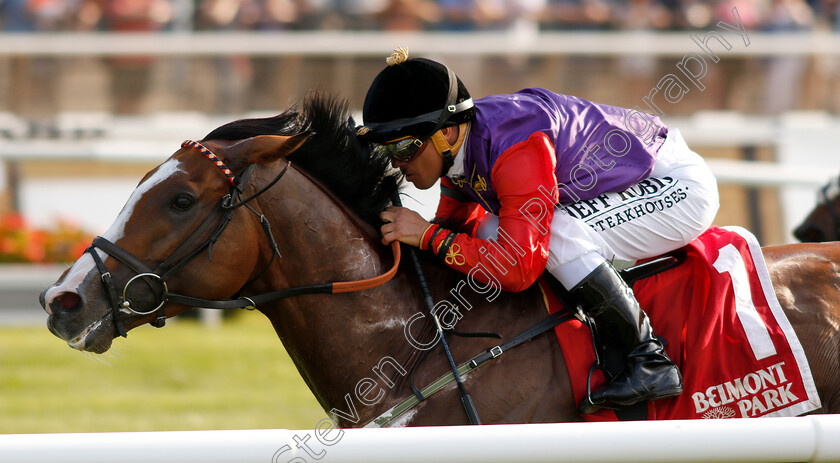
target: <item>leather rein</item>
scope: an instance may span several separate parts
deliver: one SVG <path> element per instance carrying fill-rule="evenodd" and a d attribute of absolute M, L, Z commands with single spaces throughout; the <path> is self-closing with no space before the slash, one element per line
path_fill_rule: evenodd
<path fill-rule="evenodd" d="M 393 267 L 385 273 L 373 278 L 354 281 L 331 282 L 283 289 L 251 296 L 240 296 L 226 300 L 210 300 L 169 292 L 166 282 L 171 276 L 207 249 L 208 257 L 212 263 L 212 248 L 231 221 L 235 210 L 244 206 L 259 218 L 263 230 L 272 250 L 271 259 L 258 276 L 244 285 L 246 287 L 269 269 L 276 258 L 282 258 L 267 218 L 247 204 L 268 190 L 280 180 L 290 167 L 289 161 L 273 180 L 253 194 L 243 199 L 242 194 L 256 166 L 251 163 L 238 179 L 217 156 L 198 142 L 187 140 L 180 146 L 197 150 L 216 165 L 227 178 L 231 186 L 230 192 L 224 196 L 213 210 L 191 234 L 165 259 L 153 269 L 131 254 L 102 236 L 97 236 L 85 252 L 91 255 L 100 274 L 101 282 L 109 299 L 116 334 L 125 338 L 127 334 L 119 313 L 142 315 L 158 314 L 150 324 L 156 327 L 164 326 L 166 318 L 164 307 L 169 302 L 195 307 L 214 309 L 248 308 L 253 309 L 264 303 L 306 294 L 332 294 L 359 291 L 379 286 L 390 280 L 396 274 L 400 261 L 400 247 L 397 241 L 391 243 L 394 259 Z M 126 282 L 120 295 L 109 272 L 97 250 L 102 251 L 133 270 L 135 275 Z M 129 286 L 143 281 L 154 293 L 155 307 L 149 310 L 140 310 L 134 306 L 128 296 Z M 216 224 L 215 228 L 208 238 L 199 245 L 194 244 Z"/>

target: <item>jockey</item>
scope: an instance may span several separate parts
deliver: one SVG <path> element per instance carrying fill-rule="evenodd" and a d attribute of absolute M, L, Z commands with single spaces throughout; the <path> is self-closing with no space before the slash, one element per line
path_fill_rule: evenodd
<path fill-rule="evenodd" d="M 373 143 L 417 188 L 428 189 L 441 180 L 441 196 L 435 219 L 430 223 L 410 209 L 392 206 L 381 212 L 383 244 L 397 240 L 433 253 L 449 266 L 466 274 L 480 266 L 483 273 L 507 291 L 521 291 L 531 286 L 545 269 L 556 278 L 597 322 L 601 331 L 626 357 L 626 368 L 578 408 L 583 413 L 592 413 L 599 407 L 621 406 L 678 395 L 683 389 L 682 376 L 665 351 L 633 293 L 610 263 L 614 260 L 634 261 L 672 251 L 692 241 L 710 226 L 719 206 L 716 180 L 700 156 L 690 150 L 677 130 L 667 128 L 658 117 L 633 110 L 607 106 L 537 88 L 473 100 L 462 82 L 445 65 L 428 59 L 408 59 L 405 49 L 398 49 L 371 84 L 363 105 L 363 126 L 358 127 L 359 138 Z"/>

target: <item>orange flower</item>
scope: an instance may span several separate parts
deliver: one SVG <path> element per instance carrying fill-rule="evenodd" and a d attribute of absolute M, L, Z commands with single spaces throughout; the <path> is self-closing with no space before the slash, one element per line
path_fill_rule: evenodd
<path fill-rule="evenodd" d="M 74 261 L 80 257 L 91 240 L 93 236 L 66 222 L 59 222 L 55 228 L 46 230 L 34 228 L 28 226 L 23 216 L 17 213 L 0 215 L 0 262 L 52 262 L 56 263 Z"/>
<path fill-rule="evenodd" d="M 18 213 L 9 213 L 0 217 L 0 229 L 7 231 L 16 231 L 22 229 L 26 226 L 24 217 Z"/>

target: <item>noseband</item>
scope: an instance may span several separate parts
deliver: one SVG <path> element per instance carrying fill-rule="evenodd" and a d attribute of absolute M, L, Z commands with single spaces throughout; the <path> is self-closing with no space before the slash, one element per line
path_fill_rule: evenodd
<path fill-rule="evenodd" d="M 119 313 L 143 315 L 157 314 L 151 325 L 163 328 L 166 318 L 164 307 L 168 301 L 191 306 L 215 309 L 244 308 L 255 309 L 257 304 L 303 294 L 348 292 L 372 288 L 390 280 L 396 272 L 400 258 L 400 249 L 397 242 L 391 243 L 394 254 L 394 267 L 386 273 L 374 278 L 358 281 L 329 283 L 286 289 L 248 297 L 241 296 L 236 299 L 220 301 L 208 300 L 169 292 L 166 282 L 172 275 L 186 265 L 206 249 L 212 263 L 212 248 L 232 220 L 233 212 L 240 207 L 245 206 L 260 219 L 261 226 L 272 250 L 272 256 L 265 268 L 252 280 L 246 283 L 245 287 L 265 273 L 277 257 L 281 258 L 277 244 L 273 236 L 268 219 L 248 204 L 278 182 L 288 170 L 290 162 L 265 186 L 246 198 L 242 198 L 243 189 L 250 179 L 256 164 L 249 165 L 239 178 L 211 151 L 198 142 L 187 140 L 180 146 L 196 149 L 217 166 L 231 184 L 231 191 L 224 196 L 213 210 L 191 234 L 165 259 L 153 269 L 131 254 L 102 236 L 97 236 L 85 252 L 91 255 L 100 274 L 100 279 L 110 302 L 115 330 L 119 336 L 126 337 L 127 332 L 120 318 Z M 136 274 L 126 282 L 120 297 L 110 273 L 96 249 L 102 251 L 128 267 Z M 128 297 L 129 286 L 142 281 L 155 291 L 155 307 L 149 310 L 138 310 Z M 215 223 L 216 227 L 207 239 L 200 245 L 194 245 Z"/>

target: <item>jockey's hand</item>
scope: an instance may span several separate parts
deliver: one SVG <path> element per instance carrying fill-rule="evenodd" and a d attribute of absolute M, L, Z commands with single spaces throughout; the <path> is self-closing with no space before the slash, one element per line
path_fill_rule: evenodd
<path fill-rule="evenodd" d="M 382 243 L 387 245 L 396 240 L 419 248 L 421 236 L 431 224 L 424 219 L 417 212 L 403 207 L 389 206 L 379 214 L 384 223 L 381 227 Z"/>

